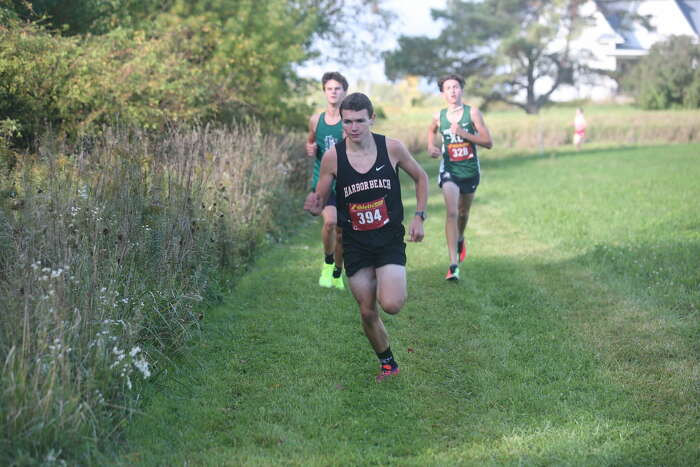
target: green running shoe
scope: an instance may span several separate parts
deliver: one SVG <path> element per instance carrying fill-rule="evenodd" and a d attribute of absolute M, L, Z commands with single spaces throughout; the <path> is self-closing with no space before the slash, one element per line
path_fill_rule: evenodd
<path fill-rule="evenodd" d="M 345 287 L 342 275 L 338 277 L 332 277 L 332 283 L 333 287 L 339 290 L 344 291 Z"/>
<path fill-rule="evenodd" d="M 334 269 L 334 264 L 324 264 L 318 282 L 319 286 L 327 288 L 331 288 L 334 286 L 333 282 L 333 278 L 332 274 Z"/>

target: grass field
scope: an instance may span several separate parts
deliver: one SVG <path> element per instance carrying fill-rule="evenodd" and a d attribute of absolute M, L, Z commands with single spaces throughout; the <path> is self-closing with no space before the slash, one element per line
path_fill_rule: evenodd
<path fill-rule="evenodd" d="M 700 462 L 700 211 L 700 144 L 635 148 L 601 149 L 491 159 L 487 151 L 482 152 L 482 179 L 468 229 L 469 253 L 458 285 L 442 280 L 447 264 L 441 196 L 434 185 L 437 163 L 420 156 L 432 180 L 425 242 L 408 245 L 409 302 L 398 316 L 384 317 L 402 373 L 386 383 L 374 383 L 378 364 L 361 330 L 356 305 L 349 294 L 319 289 L 315 284 L 321 261 L 317 222 L 311 221 L 284 243 L 267 251 L 225 304 L 205 314 L 202 334 L 192 341 L 177 364 L 151 386 L 144 413 L 135 415 L 127 429 L 128 446 L 116 462 L 125 465 L 686 465 Z M 415 208 L 412 194 L 404 192 L 407 213 Z"/>

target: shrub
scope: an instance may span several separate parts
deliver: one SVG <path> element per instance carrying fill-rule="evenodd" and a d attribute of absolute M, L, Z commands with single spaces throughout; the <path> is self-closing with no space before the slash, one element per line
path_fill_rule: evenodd
<path fill-rule="evenodd" d="M 637 104 L 643 108 L 652 110 L 665 109 L 675 107 L 696 108 L 700 107 L 700 46 L 694 43 L 691 37 L 685 36 L 672 36 L 667 40 L 654 45 L 647 56 L 642 59 L 637 65 L 633 67 L 623 81 L 625 88 L 635 97 Z"/>

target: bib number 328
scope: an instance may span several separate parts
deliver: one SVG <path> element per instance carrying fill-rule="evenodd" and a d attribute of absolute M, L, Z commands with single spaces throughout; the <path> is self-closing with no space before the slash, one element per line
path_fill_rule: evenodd
<path fill-rule="evenodd" d="M 457 143 L 451 143 L 447 145 L 448 154 L 451 161 L 456 162 L 473 158 L 474 154 L 472 144 L 468 142 L 461 142 Z"/>
<path fill-rule="evenodd" d="M 380 199 L 363 203 L 349 203 L 349 212 L 354 230 L 364 231 L 377 229 L 384 226 L 389 222 L 388 210 L 384 197 Z"/>

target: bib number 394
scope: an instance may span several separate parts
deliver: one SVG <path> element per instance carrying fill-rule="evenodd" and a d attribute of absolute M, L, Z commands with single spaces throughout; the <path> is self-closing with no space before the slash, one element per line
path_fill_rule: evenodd
<path fill-rule="evenodd" d="M 447 149 L 450 161 L 456 162 L 473 158 L 474 154 L 472 144 L 468 142 L 460 142 L 456 143 L 451 143 L 447 145 Z"/>
<path fill-rule="evenodd" d="M 363 203 L 349 203 L 349 212 L 353 229 L 360 231 L 374 230 L 382 227 L 389 222 L 388 210 L 384 197 L 380 199 Z"/>

